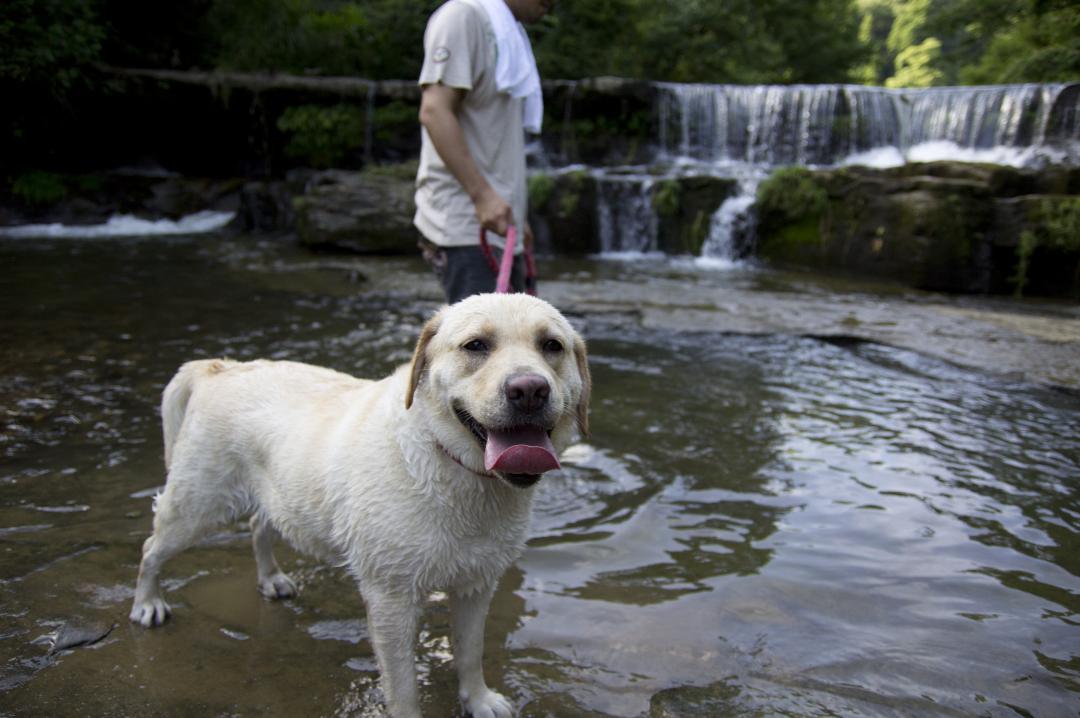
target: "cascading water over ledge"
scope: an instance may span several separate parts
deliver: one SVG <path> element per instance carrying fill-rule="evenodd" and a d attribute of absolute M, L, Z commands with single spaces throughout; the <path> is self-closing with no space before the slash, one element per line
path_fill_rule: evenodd
<path fill-rule="evenodd" d="M 757 86 L 658 84 L 656 99 L 658 157 L 688 159 L 700 162 L 742 162 L 760 165 L 835 165 L 855 158 L 867 160 L 871 151 L 892 150 L 895 165 L 907 159 L 982 159 L 996 163 L 1022 165 L 1050 161 L 1080 163 L 1080 86 L 1060 84 L 933 88 L 900 90 L 848 85 Z"/>
<path fill-rule="evenodd" d="M 721 260 L 717 266 L 727 266 L 752 250 L 754 234 L 750 209 L 758 183 L 777 168 L 794 165 L 821 168 L 856 165 L 890 169 L 910 162 L 961 161 L 1037 169 L 1049 165 L 1080 166 L 1080 84 L 1047 84 L 901 89 L 848 85 L 752 86 L 658 83 L 605 78 L 547 87 L 562 118 L 549 128 L 543 164 L 550 168 L 584 162 L 596 182 L 595 219 L 601 254 L 621 256 L 659 251 L 671 254 L 671 230 L 655 212 L 664 205 L 660 190 L 693 174 L 737 179 L 739 191 L 711 209 L 707 223 L 695 215 L 680 217 L 684 224 L 674 232 L 693 239 L 680 245 L 681 251 Z M 594 137 L 599 127 L 609 134 L 601 141 Z"/>

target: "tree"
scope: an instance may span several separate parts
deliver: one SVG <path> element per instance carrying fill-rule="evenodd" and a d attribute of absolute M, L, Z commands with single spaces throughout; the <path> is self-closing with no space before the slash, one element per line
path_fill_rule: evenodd
<path fill-rule="evenodd" d="M 1075 81 L 1080 77 L 1080 5 L 1070 2 L 1055 1 L 1031 2 L 1031 10 L 995 31 L 989 40 L 985 51 L 975 63 L 963 67 L 960 72 L 961 81 L 974 84 L 987 83 L 1045 82 Z"/>
<path fill-rule="evenodd" d="M 892 7 L 892 3 L 887 0 L 860 0 L 859 5 L 860 18 L 858 40 L 867 51 L 868 56 L 865 62 L 854 69 L 853 75 L 856 80 L 864 84 L 884 84 L 887 78 L 891 75 L 895 58 L 895 54 L 888 47 L 887 41 L 895 18 Z"/>
<path fill-rule="evenodd" d="M 0 7 L 0 82 L 10 87 L 17 85 L 25 89 L 35 88 L 58 98 L 67 94 L 82 78 L 86 69 L 98 60 L 105 32 L 96 15 L 93 5 L 77 0 L 6 0 Z M 6 96 L 5 103 L 12 102 L 11 96 Z"/>
<path fill-rule="evenodd" d="M 0 93 L 4 97 L 0 107 L 0 170 L 23 167 L 30 162 L 45 164 L 56 151 L 48 140 L 72 121 L 72 100 L 79 92 L 90 88 L 93 64 L 99 60 L 105 31 L 92 5 L 78 0 L 7 0 L 0 4 Z"/>
<path fill-rule="evenodd" d="M 895 59 L 895 74 L 887 79 L 885 84 L 889 87 L 927 87 L 940 84 L 944 74 L 936 66 L 940 59 L 941 51 L 941 43 L 937 38 L 931 37 L 918 44 L 906 47 L 899 51 Z"/>

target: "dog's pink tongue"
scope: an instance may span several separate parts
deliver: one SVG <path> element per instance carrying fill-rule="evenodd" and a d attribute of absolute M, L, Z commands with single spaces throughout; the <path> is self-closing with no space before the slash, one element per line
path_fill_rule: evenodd
<path fill-rule="evenodd" d="M 540 428 L 526 426 L 504 431 L 489 429 L 485 451 L 485 466 L 488 471 L 496 470 L 512 474 L 529 474 L 538 475 L 550 470 L 561 468 L 547 432 Z"/>

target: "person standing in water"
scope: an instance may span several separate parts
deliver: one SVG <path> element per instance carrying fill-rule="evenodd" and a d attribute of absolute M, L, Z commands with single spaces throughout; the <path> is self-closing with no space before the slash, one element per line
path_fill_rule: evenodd
<path fill-rule="evenodd" d="M 521 291 L 525 288 L 525 263 L 521 252 L 534 241 L 527 220 L 525 132 L 540 133 L 543 109 L 540 81 L 531 46 L 522 23 L 536 23 L 554 8 L 554 0 L 449 0 L 431 15 L 424 36 L 424 61 L 420 75 L 422 142 L 416 185 L 416 211 L 414 222 L 422 236 L 421 249 L 442 283 L 448 302 L 453 303 L 472 294 L 494 291 L 496 277 L 481 247 L 480 231 L 487 232 L 487 242 L 500 250 L 510 226 L 516 227 L 519 238 L 511 281 L 512 290 Z"/>

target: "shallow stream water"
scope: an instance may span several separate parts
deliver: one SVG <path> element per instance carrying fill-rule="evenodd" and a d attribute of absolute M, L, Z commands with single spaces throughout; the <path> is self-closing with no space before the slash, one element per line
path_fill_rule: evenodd
<path fill-rule="evenodd" d="M 595 387 L 591 437 L 567 451 L 563 469 L 539 483 L 529 548 L 501 583 L 488 621 L 486 676 L 528 716 L 1077 716 L 1080 704 L 1080 397 L 963 368 L 925 355 L 878 344 L 774 334 L 736 334 L 657 327 L 613 311 L 570 314 L 589 342 Z M 174 617 L 163 629 L 145 631 L 127 622 L 141 544 L 151 528 L 151 497 L 164 480 L 157 409 L 161 389 L 181 362 L 202 356 L 289 358 L 375 378 L 408 360 L 418 329 L 437 302 L 434 283 L 417 259 L 356 260 L 302 255 L 287 241 L 210 238 L 0 241 L 0 414 L 0 715 L 216 716 L 379 715 L 377 675 L 358 594 L 344 573 L 279 548 L 279 558 L 302 587 L 298 599 L 274 603 L 260 599 L 245 525 L 225 527 L 167 565 L 164 574 Z M 419 660 L 424 708 L 430 716 L 459 715 L 445 603 L 433 599 L 422 626 Z M 620 286 L 649 281 L 648 271 L 584 260 L 542 268 L 544 275 L 621 299 Z M 72 635 L 97 642 L 62 649 Z M 727 281 L 699 273 L 685 281 Z"/>

